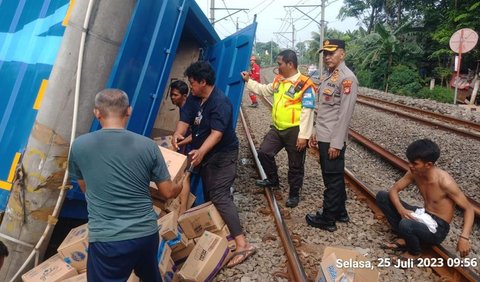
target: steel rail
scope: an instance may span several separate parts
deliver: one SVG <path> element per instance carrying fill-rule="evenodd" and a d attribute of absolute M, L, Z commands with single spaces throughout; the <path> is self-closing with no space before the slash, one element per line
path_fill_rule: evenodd
<path fill-rule="evenodd" d="M 448 267 L 445 262 L 450 258 L 455 258 L 455 255 L 450 252 L 440 245 L 441 246 L 434 246 L 430 249 L 422 253 L 422 257 L 431 258 L 440 258 L 444 263 L 442 267 L 431 267 L 439 276 L 448 281 L 458 281 L 462 282 L 464 281 L 475 282 L 480 281 L 480 276 L 475 273 L 470 269 L 462 267 Z M 377 205 L 376 206 L 375 196 L 371 190 L 367 186 L 354 176 L 352 172 L 345 168 L 345 177 L 349 188 L 353 190 L 358 194 L 363 196 L 361 199 L 366 201 L 367 205 L 371 208 L 375 215 L 375 218 L 379 219 L 385 216 Z"/>
<path fill-rule="evenodd" d="M 421 113 L 425 115 L 456 124 L 459 124 L 465 127 L 467 127 L 480 132 L 480 124 L 474 122 L 461 119 L 433 112 L 410 106 L 380 99 L 378 98 L 362 95 L 358 95 L 357 101 L 362 99 L 384 104 L 389 105 L 394 107 L 398 107 L 403 109 Z"/>
<path fill-rule="evenodd" d="M 401 158 L 388 151 L 379 145 L 368 139 L 352 129 L 349 129 L 349 136 L 354 139 L 362 145 L 372 151 L 376 153 L 384 159 L 395 167 L 405 172 L 409 170 L 408 162 Z M 471 198 L 467 196 L 468 200 L 473 207 L 477 218 L 480 218 L 480 203 Z"/>
<path fill-rule="evenodd" d="M 307 281 L 307 276 L 299 258 L 287 227 L 281 213 L 273 192 L 270 187 L 264 188 L 265 194 L 274 218 L 277 229 L 287 257 L 289 273 L 294 281 Z M 250 149 L 255 160 L 259 174 L 262 179 L 267 179 L 266 175 L 259 161 L 255 146 L 243 113 L 243 109 L 240 109 L 240 117 L 242 121 L 242 124 L 248 139 Z"/>
<path fill-rule="evenodd" d="M 480 131 L 476 128 L 480 125 L 466 121 L 456 119 L 427 111 L 422 110 L 397 104 L 393 104 L 397 107 L 407 108 L 411 111 L 415 111 L 415 112 L 442 120 L 443 121 L 433 120 L 426 117 L 421 117 L 417 115 L 411 113 L 399 111 L 388 107 L 382 106 L 375 102 L 361 100 L 365 98 L 361 98 L 356 100 L 358 103 L 378 109 L 396 114 L 425 124 L 430 125 L 436 126 L 445 130 L 457 133 L 466 137 L 472 138 L 480 141 Z M 453 122 L 454 119 L 459 121 L 455 121 L 455 125 L 459 125 L 461 121 L 461 126 L 465 126 L 465 124 L 474 124 L 475 128 L 468 126 L 466 126 L 470 129 L 458 128 L 452 125 L 447 124 L 444 122 Z"/>

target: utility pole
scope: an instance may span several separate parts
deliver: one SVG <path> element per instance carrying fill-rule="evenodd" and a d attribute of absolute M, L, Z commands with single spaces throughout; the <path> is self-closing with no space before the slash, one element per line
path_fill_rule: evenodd
<path fill-rule="evenodd" d="M 213 27 L 215 23 L 215 17 L 214 12 L 215 14 L 215 0 L 211 0 L 210 15 L 210 21 L 212 25 Z"/>
<path fill-rule="evenodd" d="M 320 6 L 318 5 L 301 5 L 287 6 L 283 6 L 286 8 L 294 8 L 310 19 L 314 22 L 318 24 L 320 28 L 320 40 L 319 45 L 321 49 L 324 39 L 325 20 L 325 9 L 327 0 L 321 0 L 321 21 L 319 22 L 306 13 L 301 10 L 300 8 L 310 8 L 310 11 L 312 11 L 311 7 L 312 8 L 316 8 Z M 323 69 L 323 55 L 321 52 L 319 55 L 319 69 L 320 75 L 322 75 Z"/>
<path fill-rule="evenodd" d="M 295 27 L 292 22 L 292 50 L 295 50 Z"/>
<path fill-rule="evenodd" d="M 270 65 L 273 65 L 273 37 L 270 42 Z"/>
<path fill-rule="evenodd" d="M 320 40 L 319 45 L 321 49 L 323 44 L 324 39 L 325 21 L 325 6 L 326 0 L 321 0 L 321 13 L 320 32 Z M 323 72 L 323 52 L 322 52 L 320 53 L 319 54 L 319 70 L 320 78 L 322 78 Z"/>

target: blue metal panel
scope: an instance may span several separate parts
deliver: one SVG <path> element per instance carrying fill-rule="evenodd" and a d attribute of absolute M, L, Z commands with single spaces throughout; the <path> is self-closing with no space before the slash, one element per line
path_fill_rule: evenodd
<path fill-rule="evenodd" d="M 233 122 L 235 128 L 236 126 L 238 114 L 240 108 L 244 86 L 244 82 L 241 77 L 240 72 L 248 69 L 250 56 L 251 56 L 257 23 L 255 21 L 254 23 L 208 48 L 204 59 L 210 61 L 210 62 L 216 71 L 216 86 L 223 90 L 225 94 L 229 97 L 233 104 L 234 112 Z"/>
<path fill-rule="evenodd" d="M 146 136 L 150 136 L 163 96 L 179 42 L 183 33 L 187 33 L 197 40 L 199 45 L 204 48 L 218 42 L 220 39 L 195 1 L 191 0 L 171 0 L 167 1 L 149 0 L 139 0 L 118 56 L 113 68 L 107 87 L 120 88 L 128 94 L 133 110 L 128 126 L 129 130 Z M 92 131 L 101 128 L 97 120 L 93 122 Z"/>
<path fill-rule="evenodd" d="M 136 7 L 106 87 L 123 89 L 128 95 L 134 112 L 129 120 L 128 129 L 148 137 L 151 131 L 165 91 L 175 54 L 182 34 L 187 34 L 195 40 L 201 48 L 207 50 L 206 58 L 210 61 L 216 70 L 217 76 L 216 85 L 228 95 L 234 104 L 234 111 L 235 125 L 240 105 L 244 84 L 240 76 L 240 71 L 247 69 L 252 48 L 256 27 L 256 23 L 221 41 L 206 17 L 194 0 L 171 0 L 167 1 L 149 0 L 139 0 Z M 200 179 L 192 177 L 192 191 L 203 191 Z M 100 128 L 98 121 L 94 121 L 91 130 L 96 130 Z"/>
<path fill-rule="evenodd" d="M 0 148 L 0 182 L 4 185 L 9 184 L 8 177 L 16 153 L 24 150 L 37 113 L 33 106 L 43 79 L 48 79 L 55 59 L 59 49 L 64 30 L 61 24 L 65 17 L 69 4 L 69 0 L 0 0 Z M 4 211 L 8 199 L 9 191 L 0 189 L 0 211 Z"/>

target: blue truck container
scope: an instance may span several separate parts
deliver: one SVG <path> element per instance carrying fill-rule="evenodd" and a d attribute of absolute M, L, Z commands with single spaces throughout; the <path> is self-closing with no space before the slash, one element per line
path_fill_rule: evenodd
<path fill-rule="evenodd" d="M 235 122 L 239 111 L 244 84 L 239 74 L 243 70 L 247 69 L 255 35 L 256 22 L 228 37 L 221 40 L 195 1 L 191 0 L 138 0 L 106 86 L 110 88 L 119 88 L 128 93 L 133 109 L 133 114 L 128 124 L 128 129 L 152 138 L 161 133 L 171 132 L 175 113 L 170 111 L 167 97 L 169 81 L 176 79 L 183 79 L 183 72 L 192 60 L 208 60 L 217 72 L 216 86 L 223 90 L 233 103 Z M 15 168 L 20 161 L 33 125 L 38 108 L 37 101 L 44 91 L 44 80 L 48 79 L 61 43 L 65 23 L 68 19 L 69 13 L 75 1 L 59 0 L 38 0 L 0 1 L 0 212 L 5 210 L 15 174 Z M 83 194 L 77 188 L 69 191 L 61 216 L 76 218 L 86 218 L 86 212 Z M 194 179 L 192 190 L 201 190 L 201 182 Z M 98 130 L 99 124 L 94 121 L 90 130 Z"/>

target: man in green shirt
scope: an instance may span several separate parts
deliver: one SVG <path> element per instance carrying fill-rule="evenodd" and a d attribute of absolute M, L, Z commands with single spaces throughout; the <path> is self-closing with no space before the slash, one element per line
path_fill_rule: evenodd
<path fill-rule="evenodd" d="M 156 214 L 153 209 L 151 196 L 149 190 L 149 181 L 155 181 L 160 196 L 166 199 L 175 197 L 181 192 L 181 186 L 171 181 L 163 156 L 153 140 L 125 129 L 128 119 L 132 112 L 126 93 L 118 89 L 106 89 L 96 94 L 94 113 L 103 129 L 77 137 L 72 145 L 69 162 L 70 177 L 76 180 L 86 197 L 89 221 L 89 254 L 87 262 L 87 275 L 89 281 L 126 281 L 133 270 L 144 281 L 160 281 L 157 258 L 159 239 Z"/>

